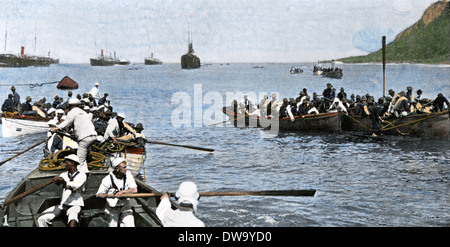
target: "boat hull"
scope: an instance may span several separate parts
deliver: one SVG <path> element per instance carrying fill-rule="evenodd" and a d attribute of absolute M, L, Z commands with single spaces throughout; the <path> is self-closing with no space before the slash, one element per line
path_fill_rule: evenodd
<path fill-rule="evenodd" d="M 0 207 L 0 216 L 3 220 L 6 214 L 6 222 L 11 227 L 32 227 L 37 226 L 36 220 L 44 210 L 60 203 L 62 192 L 62 187 L 53 183 L 35 192 L 8 204 L 3 210 Z M 107 177 L 109 173 L 108 168 L 102 168 L 98 169 L 91 169 L 84 187 L 85 187 L 81 194 L 84 200 L 85 205 L 80 213 L 80 226 L 85 227 L 107 227 L 104 210 L 106 203 L 105 199 L 97 198 L 96 194 L 103 178 Z M 145 198 L 130 198 L 136 227 L 158 227 L 163 225 L 156 215 L 156 208 L 160 201 L 160 197 L 149 197 Z M 34 170 L 11 191 L 5 200 L 5 202 L 29 190 L 47 182 L 55 176 L 59 176 L 62 170 L 42 170 L 38 168 Z M 138 186 L 138 193 L 161 193 L 145 183 L 140 177 L 139 169 L 142 168 L 145 160 L 145 149 L 133 148 L 126 150 L 126 157 L 128 168 L 133 175 Z M 67 218 L 63 215 L 53 219 L 52 227 L 65 227 L 67 223 Z M 172 202 L 173 207 L 177 207 L 176 203 Z"/>
<path fill-rule="evenodd" d="M 18 56 L 10 54 L 0 54 L 0 67 L 30 67 L 34 66 L 35 67 L 46 67 L 51 65 L 52 64 L 59 64 L 59 59 L 54 59 L 47 57 L 43 57 L 31 56 L 33 57 L 25 56 Z"/>
<path fill-rule="evenodd" d="M 382 125 L 382 135 L 394 135 L 411 136 L 431 139 L 450 140 L 450 117 L 448 109 L 447 111 L 440 113 L 422 114 L 410 115 L 405 117 L 385 119 L 385 121 Z M 342 127 L 344 131 L 348 131 L 364 133 L 373 133 L 371 118 L 363 118 L 356 116 L 343 116 L 342 123 Z"/>
<path fill-rule="evenodd" d="M 2 137 L 15 137 L 25 135 L 41 133 L 48 131 L 48 121 L 51 119 L 39 117 L 33 116 L 26 116 L 20 117 L 22 116 L 15 115 L 11 118 L 6 117 L 2 114 Z"/>
<path fill-rule="evenodd" d="M 191 53 L 187 53 L 181 57 L 181 68 L 184 69 L 195 69 L 200 68 L 201 64 L 200 62 L 200 58 L 195 55 Z"/>
<path fill-rule="evenodd" d="M 336 71 L 324 72 L 323 71 L 322 76 L 330 78 L 341 79 L 343 76 L 343 74 L 341 70 L 334 70 Z"/>
<path fill-rule="evenodd" d="M 112 60 L 98 59 L 91 58 L 90 61 L 91 66 L 112 66 L 116 64 L 116 61 Z"/>
<path fill-rule="evenodd" d="M 304 115 L 303 117 L 295 116 L 293 122 L 290 117 L 280 118 L 278 124 L 279 130 L 293 131 L 316 132 L 337 132 L 341 131 L 340 113 L 336 112 L 326 113 L 312 114 Z M 235 114 L 231 108 L 224 107 L 223 111 L 230 119 L 233 123 L 235 127 L 263 127 L 262 120 L 259 116 L 245 116 L 242 114 Z M 263 119 L 268 123 L 269 118 Z"/>
<path fill-rule="evenodd" d="M 160 60 L 151 58 L 150 60 L 150 58 L 146 58 L 144 61 L 145 65 L 160 65 L 164 63 Z"/>

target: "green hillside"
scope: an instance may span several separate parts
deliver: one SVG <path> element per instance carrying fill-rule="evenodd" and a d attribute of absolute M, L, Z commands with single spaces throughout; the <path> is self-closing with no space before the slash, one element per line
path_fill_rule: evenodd
<path fill-rule="evenodd" d="M 423 18 L 414 25 L 397 36 L 397 38 L 386 46 L 386 62 L 428 63 L 426 64 L 450 63 L 450 5 L 446 2 L 440 2 L 432 5 L 425 13 Z M 382 62 L 382 49 L 365 56 L 359 56 L 337 59 L 346 63 L 359 63 Z M 436 17 L 429 21 L 429 12 L 433 11 L 432 7 L 440 5 L 445 9 Z M 425 21 L 429 22 L 426 25 Z M 380 38 L 381 45 L 381 37 Z"/>

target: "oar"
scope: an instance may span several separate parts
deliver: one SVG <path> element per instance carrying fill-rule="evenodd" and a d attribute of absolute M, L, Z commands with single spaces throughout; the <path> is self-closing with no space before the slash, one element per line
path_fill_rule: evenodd
<path fill-rule="evenodd" d="M 242 191 L 220 192 L 202 192 L 198 194 L 205 197 L 212 196 L 314 196 L 316 191 L 317 190 L 311 189 L 309 190 L 277 190 L 255 191 Z M 134 194 L 124 194 L 118 197 L 123 198 L 130 198 L 151 197 L 158 197 L 162 196 L 162 193 L 136 193 Z M 175 193 L 166 193 L 170 196 L 175 196 Z"/>
<path fill-rule="evenodd" d="M 198 147 L 194 146 L 186 145 L 173 144 L 162 142 L 154 141 L 150 141 L 146 140 L 146 143 L 153 144 L 163 145 L 179 147 L 187 148 L 197 150 L 210 152 L 214 152 L 214 149 Z"/>
<path fill-rule="evenodd" d="M 20 155 L 28 151 L 45 142 L 47 140 L 43 140 L 39 142 L 30 147 L 23 151 L 15 155 L 0 162 L 0 166 L 12 159 L 19 156 Z"/>
<path fill-rule="evenodd" d="M 1 207 L 3 208 L 7 205 L 30 194 L 31 194 L 43 188 L 52 183 L 53 183 L 53 178 L 42 184 L 37 186 L 18 195 L 4 202 Z"/>
<path fill-rule="evenodd" d="M 248 115 L 244 115 L 239 117 L 236 116 L 235 118 L 224 121 L 221 122 L 208 125 L 207 127 L 215 126 L 216 125 L 225 123 L 233 121 L 235 121 L 242 118 L 247 116 Z"/>

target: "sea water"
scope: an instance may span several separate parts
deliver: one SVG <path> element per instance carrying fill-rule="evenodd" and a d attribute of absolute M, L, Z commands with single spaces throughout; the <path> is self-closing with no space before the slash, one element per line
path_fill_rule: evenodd
<path fill-rule="evenodd" d="M 332 79 L 312 74 L 313 63 L 293 64 L 209 64 L 195 70 L 181 70 L 179 63 L 154 66 L 132 64 L 128 66 L 92 67 L 87 64 L 64 64 L 38 68 L 0 68 L 0 98 L 6 99 L 12 84 L 16 87 L 22 102 L 30 95 L 34 103 L 44 97 L 51 103 L 56 95 L 67 99 L 67 91 L 58 90 L 55 84 L 41 84 L 59 81 L 66 75 L 79 83 L 79 89 L 73 91 L 74 95 L 88 92 L 98 81 L 100 94 L 108 93 L 114 111 L 124 113 L 126 122 L 143 124 L 147 139 L 169 143 L 189 145 L 215 149 L 213 153 L 160 145 L 148 144 L 144 171 L 147 183 L 160 191 L 174 192 L 182 181 L 194 181 L 201 191 L 225 191 L 317 189 L 315 197 L 272 197 L 250 196 L 228 197 L 204 197 L 200 199 L 197 216 L 208 226 L 267 226 L 271 227 L 310 226 L 450 226 L 450 146 L 448 141 L 428 140 L 411 137 L 400 137 L 377 140 L 365 139 L 344 133 L 326 134 L 313 134 L 281 131 L 276 135 L 270 135 L 258 128 L 236 128 L 226 122 L 227 118 L 220 111 L 221 106 L 231 104 L 232 96 L 250 94 L 254 103 L 259 103 L 263 94 L 277 93 L 279 98 L 296 98 L 303 88 L 320 95 L 330 82 L 338 93 L 342 86 L 348 95 L 374 95 L 376 100 L 383 95 L 383 77 L 381 64 L 336 64 L 343 69 L 343 79 Z M 412 86 L 415 92 L 420 88 L 423 92 L 422 98 L 435 98 L 439 92 L 450 98 L 450 66 L 443 65 L 387 64 L 385 90 L 406 91 L 406 86 Z M 42 145 L 11 160 L 0 167 L 0 202 L 27 175 L 37 167 L 43 154 Z M 0 138 L 0 160 L 6 159 L 42 140 L 45 133 L 17 138 Z M 289 74 L 290 66 L 299 66 L 305 71 L 301 74 Z"/>

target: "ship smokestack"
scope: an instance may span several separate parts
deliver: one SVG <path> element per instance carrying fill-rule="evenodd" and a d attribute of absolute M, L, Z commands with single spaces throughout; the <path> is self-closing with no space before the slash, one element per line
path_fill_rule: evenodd
<path fill-rule="evenodd" d="M 21 55 L 23 58 L 24 54 L 24 46 L 21 46 Z"/>
<path fill-rule="evenodd" d="M 101 49 L 101 55 L 103 58 L 103 49 Z"/>

